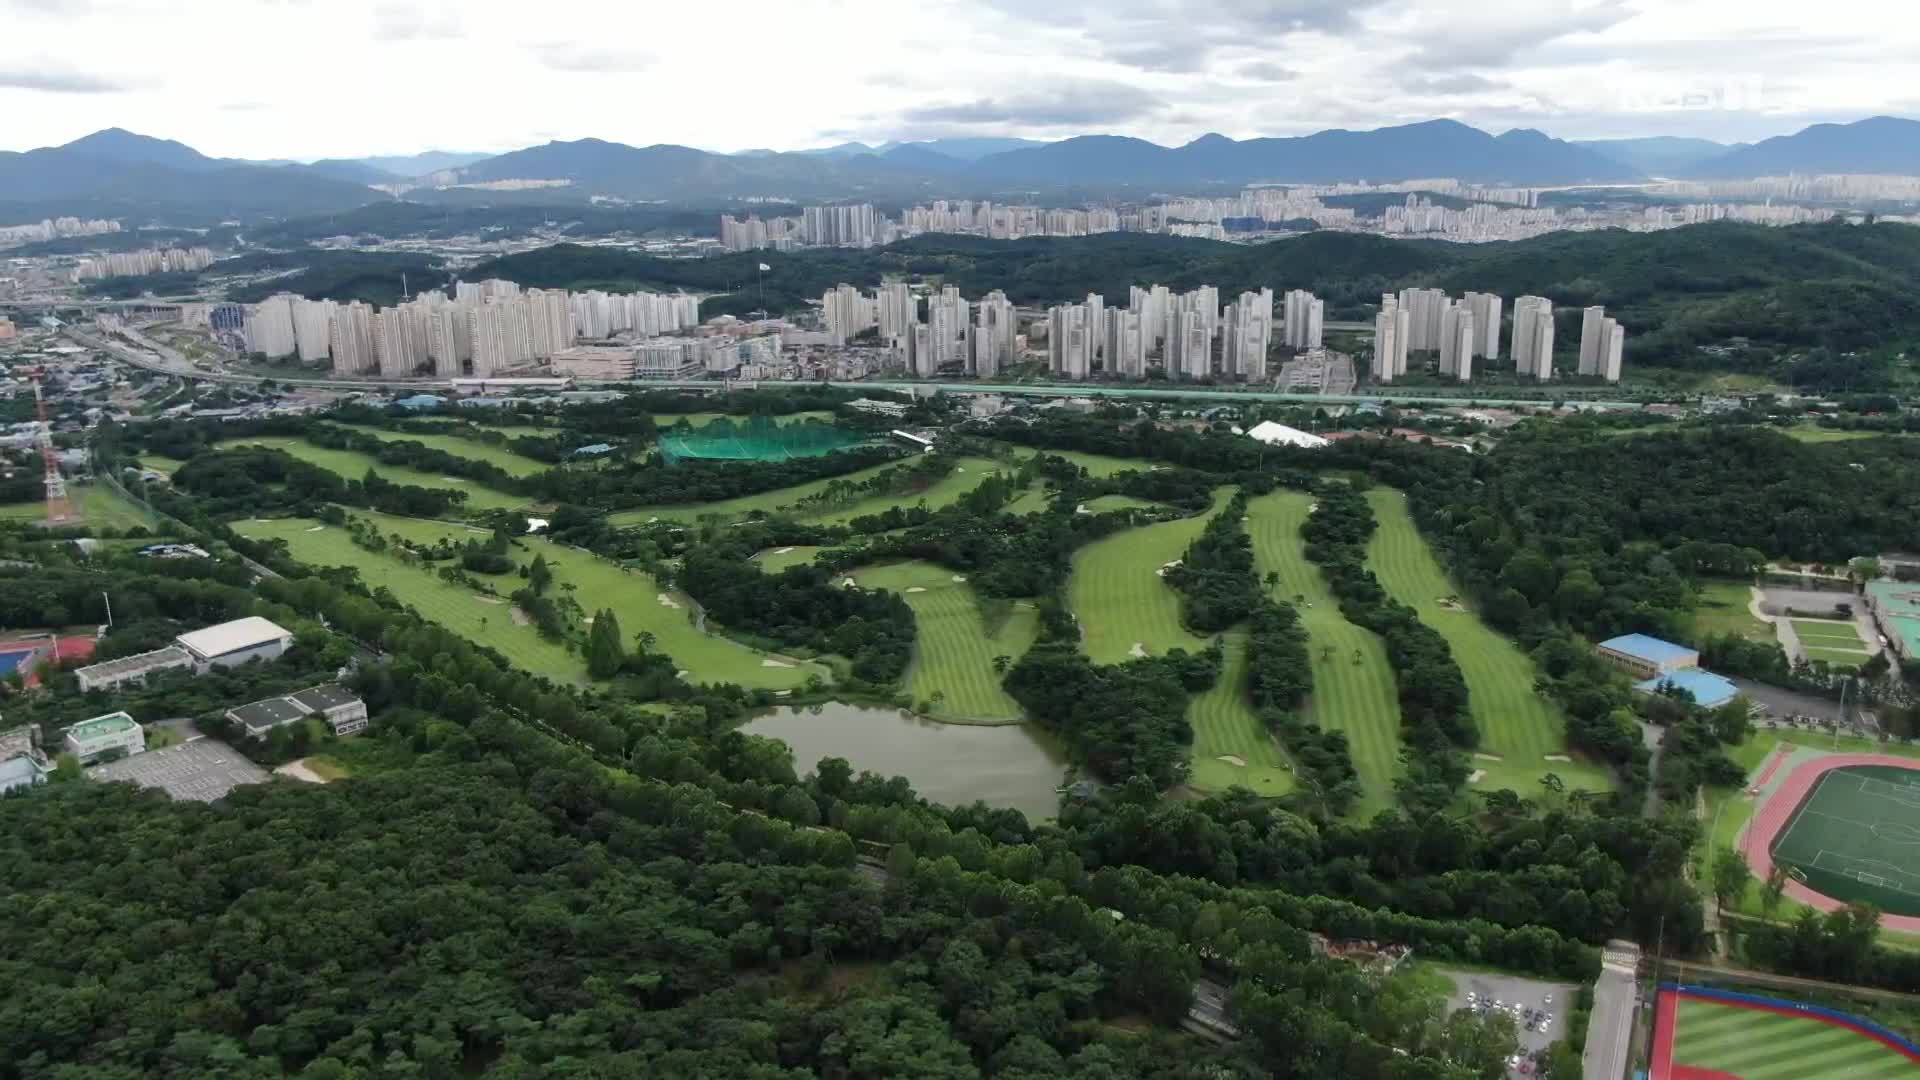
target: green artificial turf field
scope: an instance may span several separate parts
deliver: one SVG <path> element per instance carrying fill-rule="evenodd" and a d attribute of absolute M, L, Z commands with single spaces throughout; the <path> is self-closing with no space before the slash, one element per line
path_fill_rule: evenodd
<path fill-rule="evenodd" d="M 1605 790 L 1612 785 L 1605 769 L 1578 761 L 1548 761 L 1547 756 L 1566 756 L 1564 724 L 1555 707 L 1534 691 L 1535 669 L 1530 659 L 1512 642 L 1483 624 L 1472 611 L 1451 601 L 1458 593 L 1414 524 L 1402 492 L 1377 487 L 1366 494 L 1379 524 L 1368 548 L 1368 564 L 1390 596 L 1415 608 L 1423 622 L 1437 630 L 1447 641 L 1467 683 L 1473 718 L 1480 732 L 1481 752 L 1499 759 L 1476 758 L 1473 767 L 1486 773 L 1474 787 L 1485 790 L 1489 783 L 1511 787 L 1525 797 L 1537 794 L 1537 779 L 1554 772 L 1569 789 Z"/>
<path fill-rule="evenodd" d="M 1792 868 L 1795 876 L 1820 892 L 1844 902 L 1868 902 L 1893 915 L 1920 915 L 1920 771 L 1892 766 L 1860 765 L 1835 768 L 1821 775 L 1774 842 L 1771 854 L 1777 863 Z"/>
<path fill-rule="evenodd" d="M 1915 1075 L 1920 1066 L 1894 1049 L 1858 1031 L 1817 1019 L 1684 997 L 1679 1001 L 1672 1059 L 1675 1066 L 1687 1066 L 1738 1080 L 1877 1080 Z"/>
<path fill-rule="evenodd" d="M 1073 554 L 1068 603 L 1080 626 L 1084 651 L 1098 664 L 1120 663 L 1134 656 L 1163 654 L 1175 647 L 1199 652 L 1209 641 L 1189 633 L 1181 623 L 1179 596 L 1157 573 L 1166 564 L 1178 559 L 1204 528 L 1207 519 L 1224 507 L 1233 494 L 1229 488 L 1215 492 L 1212 509 L 1204 515 L 1123 530 L 1086 545 Z"/>

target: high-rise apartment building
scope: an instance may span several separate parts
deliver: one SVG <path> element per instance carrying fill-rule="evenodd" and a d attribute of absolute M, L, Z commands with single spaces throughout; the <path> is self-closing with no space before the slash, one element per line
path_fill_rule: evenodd
<path fill-rule="evenodd" d="M 1463 300 L 1473 312 L 1477 338 L 1473 352 L 1473 357 L 1494 360 L 1499 359 L 1503 304 L 1502 297 L 1489 293 L 1467 292 Z"/>
<path fill-rule="evenodd" d="M 1439 346 L 1439 369 L 1441 374 L 1464 382 L 1471 380 L 1475 345 L 1483 339 L 1477 334 L 1477 324 L 1472 307 L 1463 301 L 1449 305 L 1442 314 L 1442 327 Z"/>
<path fill-rule="evenodd" d="M 1236 301 L 1228 306 L 1224 318 L 1222 341 L 1222 374 L 1242 380 L 1261 380 L 1265 375 L 1267 354 L 1270 346 L 1273 314 L 1273 295 L 1271 289 L 1263 289 L 1258 292 L 1243 292 Z"/>
<path fill-rule="evenodd" d="M 1106 370 L 1111 375 L 1123 378 L 1138 379 L 1145 377 L 1147 358 L 1147 337 L 1143 316 L 1138 311 L 1107 308 L 1107 324 L 1104 348 Z"/>
<path fill-rule="evenodd" d="M 1583 309 L 1577 372 L 1583 376 L 1595 375 L 1600 367 L 1602 355 L 1610 338 L 1610 331 L 1602 325 L 1606 322 L 1604 306 L 1594 305 Z"/>
<path fill-rule="evenodd" d="M 887 340 L 895 340 L 905 333 L 908 327 L 919 321 L 919 300 L 905 282 L 887 282 L 876 291 L 875 298 L 880 336 Z"/>
<path fill-rule="evenodd" d="M 316 364 L 327 360 L 330 356 L 332 325 L 336 303 L 330 300 L 314 301 L 296 298 L 291 303 L 297 353 L 301 362 Z"/>
<path fill-rule="evenodd" d="M 362 302 L 355 301 L 343 306 L 337 306 L 333 311 L 329 331 L 328 345 L 335 374 L 356 375 L 378 372 L 379 367 L 374 345 L 373 330 L 374 308 Z"/>
<path fill-rule="evenodd" d="M 1293 349 L 1303 351 L 1322 348 L 1324 335 L 1324 302 L 1308 291 L 1295 289 L 1284 293 L 1284 344 Z"/>
<path fill-rule="evenodd" d="M 968 339 L 970 306 L 956 286 L 948 285 L 937 295 L 929 297 L 927 324 L 934 357 L 933 362 L 936 368 L 947 363 L 959 363 L 964 367 L 970 356 Z"/>
<path fill-rule="evenodd" d="M 1602 351 L 1598 372 L 1608 383 L 1616 383 L 1620 380 L 1622 371 L 1625 334 L 1625 329 L 1609 317 L 1606 321 L 1608 331 L 1606 341 Z"/>
<path fill-rule="evenodd" d="M 972 369 L 976 377 L 992 377 L 1014 362 L 1014 348 L 1017 330 L 1015 309 L 1003 291 L 994 290 L 975 305 Z"/>
<path fill-rule="evenodd" d="M 1157 284 L 1148 288 L 1130 287 L 1129 310 L 1140 315 L 1145 348 L 1149 353 L 1163 356 L 1170 333 L 1170 321 L 1175 302 L 1167 287 Z"/>
<path fill-rule="evenodd" d="M 248 350 L 275 359 L 292 355 L 296 348 L 293 308 L 294 301 L 300 298 L 284 293 L 270 297 L 253 308 L 244 321 L 243 332 Z"/>
<path fill-rule="evenodd" d="M 875 210 L 871 204 L 816 206 L 803 208 L 801 223 L 801 238 L 808 243 L 824 246 L 855 247 L 872 247 L 878 240 Z"/>
<path fill-rule="evenodd" d="M 1408 352 L 1438 350 L 1441 339 L 1441 319 L 1449 300 L 1444 290 L 1436 288 L 1410 288 L 1401 290 L 1398 298 L 1399 308 L 1408 313 L 1408 337 L 1405 347 Z"/>
<path fill-rule="evenodd" d="M 1528 295 L 1517 299 L 1514 308 L 1512 343 L 1516 374 L 1544 380 L 1552 378 L 1553 368 L 1552 356 L 1554 315 L 1552 302 L 1546 298 Z"/>
<path fill-rule="evenodd" d="M 1390 382 L 1407 371 L 1407 341 L 1410 325 L 1409 313 L 1400 306 L 1399 297 L 1390 293 L 1382 294 L 1381 306 L 1375 320 L 1373 378 L 1377 382 Z"/>
<path fill-rule="evenodd" d="M 843 283 L 824 294 L 822 301 L 822 319 L 831 346 L 841 347 L 875 324 L 875 303 L 861 294 L 854 286 Z M 897 338 L 900 334 L 900 327 L 896 326 L 891 334 L 882 328 L 882 337 Z"/>
<path fill-rule="evenodd" d="M 409 324 L 415 314 L 413 305 L 408 304 L 383 309 L 374 314 L 371 325 L 375 358 L 378 372 L 382 377 L 393 378 L 407 377 L 413 374 L 417 363 L 423 358 L 415 354 L 413 337 Z"/>
<path fill-rule="evenodd" d="M 1091 374 L 1097 349 L 1097 333 L 1089 318 L 1089 306 L 1085 304 L 1058 305 L 1049 310 L 1048 344 L 1050 372 L 1061 378 L 1084 379 Z"/>

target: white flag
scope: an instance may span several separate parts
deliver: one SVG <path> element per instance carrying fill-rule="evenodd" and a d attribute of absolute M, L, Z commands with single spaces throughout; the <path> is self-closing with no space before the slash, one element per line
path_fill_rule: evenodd
<path fill-rule="evenodd" d="M 770 265 L 763 263 L 759 263 L 759 270 L 763 272 L 769 271 L 772 269 Z"/>

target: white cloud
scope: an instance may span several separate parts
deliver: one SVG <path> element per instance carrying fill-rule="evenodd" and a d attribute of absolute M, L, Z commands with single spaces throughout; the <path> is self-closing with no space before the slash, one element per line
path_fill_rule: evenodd
<path fill-rule="evenodd" d="M 1574 138 L 1667 132 L 1747 139 L 1793 130 L 1805 122 L 1920 110 L 1920 31 L 1904 0 L 1848 0 L 1843 14 L 1784 0 L 1070 0 L 1050 5 L 1006 0 L 708 0 L 695 4 L 636 4 L 628 0 L 268 0 L 195 0 L 193 20 L 181 19 L 176 0 L 0 0 L 0 37 L 86 43 L 47 62 L 30 49 L 0 61 L 0 149 L 28 149 L 114 125 L 182 141 L 217 157 L 306 158 L 411 152 L 435 144 L 507 151 L 552 136 L 700 146 L 798 148 L 836 141 L 964 132 L 1054 137 L 1078 131 L 1133 135 L 1175 145 L 1210 130 L 1237 137 L 1378 126 L 1444 115 L 1496 130 L 1523 125 Z"/>

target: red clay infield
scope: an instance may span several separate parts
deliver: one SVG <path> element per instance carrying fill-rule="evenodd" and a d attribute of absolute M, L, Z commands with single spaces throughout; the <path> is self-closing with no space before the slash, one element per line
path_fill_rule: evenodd
<path fill-rule="evenodd" d="M 1742 850 L 1756 879 L 1764 882 L 1774 869 L 1770 851 L 1775 839 L 1822 775 L 1836 768 L 1867 765 L 1892 767 L 1920 771 L 1920 761 L 1886 755 L 1857 753 L 1829 755 L 1800 765 L 1787 774 L 1776 791 L 1757 810 L 1747 829 Z M 1789 877 L 1785 884 L 1784 895 L 1823 912 L 1836 910 L 1844 906 L 1841 902 L 1816 891 Z M 1881 924 L 1884 929 L 1920 934 L 1920 917 L 1882 914 Z"/>

